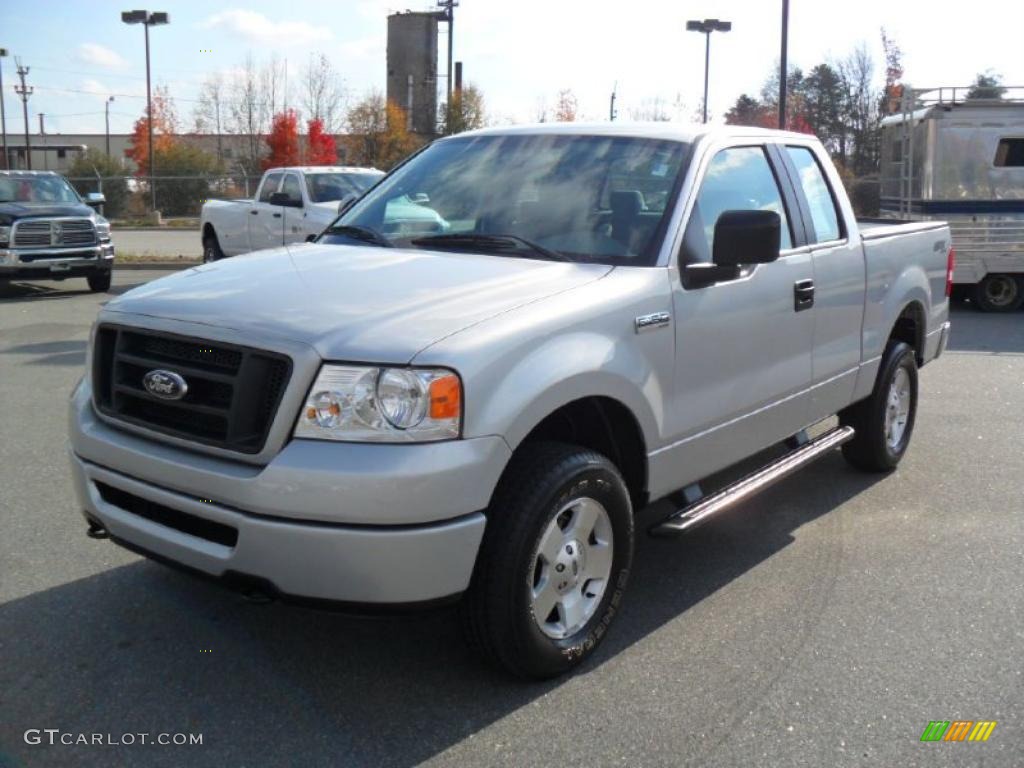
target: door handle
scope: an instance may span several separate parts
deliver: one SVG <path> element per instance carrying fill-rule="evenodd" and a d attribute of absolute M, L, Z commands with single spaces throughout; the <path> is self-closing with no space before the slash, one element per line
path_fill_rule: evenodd
<path fill-rule="evenodd" d="M 794 282 L 794 310 L 798 312 L 809 309 L 814 305 L 814 281 L 810 279 L 806 279 Z"/>
<path fill-rule="evenodd" d="M 279 213 L 274 213 L 272 214 L 274 218 L 281 218 L 281 214 Z"/>
<path fill-rule="evenodd" d="M 254 209 L 255 210 L 251 210 L 250 213 L 252 215 L 258 215 L 259 211 Z"/>

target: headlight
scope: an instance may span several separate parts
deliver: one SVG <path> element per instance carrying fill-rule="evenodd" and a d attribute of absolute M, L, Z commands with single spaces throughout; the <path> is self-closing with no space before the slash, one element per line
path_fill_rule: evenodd
<path fill-rule="evenodd" d="M 9 226 L 0 226 L 0 245 L 7 245 L 9 241 L 10 237 L 11 227 Z"/>
<path fill-rule="evenodd" d="M 424 442 L 458 438 L 461 425 L 461 381 L 453 371 L 442 369 L 361 367 L 328 364 L 322 367 L 305 401 L 294 432 L 296 437 L 358 442 Z"/>
<path fill-rule="evenodd" d="M 101 241 L 110 240 L 111 227 L 108 220 L 101 218 L 97 218 L 95 224 L 97 235 Z"/>

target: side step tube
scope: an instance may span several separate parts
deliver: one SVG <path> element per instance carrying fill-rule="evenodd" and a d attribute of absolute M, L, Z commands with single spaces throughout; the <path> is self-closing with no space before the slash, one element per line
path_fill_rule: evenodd
<path fill-rule="evenodd" d="M 854 437 L 854 428 L 849 426 L 841 426 L 834 429 L 784 455 L 770 464 L 738 480 L 730 485 L 675 512 L 649 529 L 650 535 L 657 537 L 674 537 L 686 532 L 716 513 L 745 500 L 793 473 Z"/>

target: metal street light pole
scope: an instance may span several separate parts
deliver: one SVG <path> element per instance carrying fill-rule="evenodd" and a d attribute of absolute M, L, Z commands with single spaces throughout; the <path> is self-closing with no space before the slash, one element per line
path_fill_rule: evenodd
<path fill-rule="evenodd" d="M 453 48 L 454 8 L 458 6 L 460 0 L 437 0 L 437 5 L 445 10 L 441 15 L 442 19 L 446 21 L 448 25 L 448 43 L 447 78 L 447 102 L 450 106 L 453 89 Z"/>
<path fill-rule="evenodd" d="M 114 101 L 114 96 L 109 96 L 105 103 L 105 148 L 107 157 L 110 158 L 110 139 L 109 116 L 109 104 Z"/>
<path fill-rule="evenodd" d="M 145 32 L 145 39 L 147 98 L 148 148 L 149 182 L 151 193 L 151 210 L 156 212 L 153 131 L 153 116 L 151 94 L 149 27 L 169 23 L 169 15 L 164 12 L 149 12 L 145 10 L 122 11 L 121 17 L 123 22 L 127 24 L 143 24 Z"/>
<path fill-rule="evenodd" d="M 787 63 L 788 33 L 789 0 L 782 0 L 782 20 L 780 66 L 779 111 L 779 129 L 785 129 L 786 125 L 788 65 Z"/>
<path fill-rule="evenodd" d="M 9 162 L 7 146 L 6 123 L 3 94 L 2 67 L 2 59 L 8 56 L 8 50 L 4 48 L 0 48 L 0 133 L 2 133 L 3 161 L 3 166 L 5 170 L 9 170 Z"/>
<path fill-rule="evenodd" d="M 730 31 L 732 26 L 731 22 L 714 19 L 706 19 L 702 21 L 696 20 L 689 20 L 686 24 L 687 31 L 699 32 L 706 35 L 703 106 L 702 115 L 703 123 L 707 123 L 709 78 L 710 48 L 710 34 L 715 31 L 724 32 Z"/>

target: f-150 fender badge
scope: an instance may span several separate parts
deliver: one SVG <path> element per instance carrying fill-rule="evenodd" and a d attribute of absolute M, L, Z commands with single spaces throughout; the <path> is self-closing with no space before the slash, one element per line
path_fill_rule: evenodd
<path fill-rule="evenodd" d="M 188 384 L 182 376 L 172 371 L 160 369 L 148 371 L 143 377 L 142 383 L 145 390 L 150 394 L 156 397 L 167 400 L 181 400 L 188 391 Z"/>
<path fill-rule="evenodd" d="M 636 333 L 641 333 L 646 331 L 668 326 L 671 321 L 671 317 L 669 313 L 665 312 L 659 312 L 636 317 L 634 321 Z"/>

